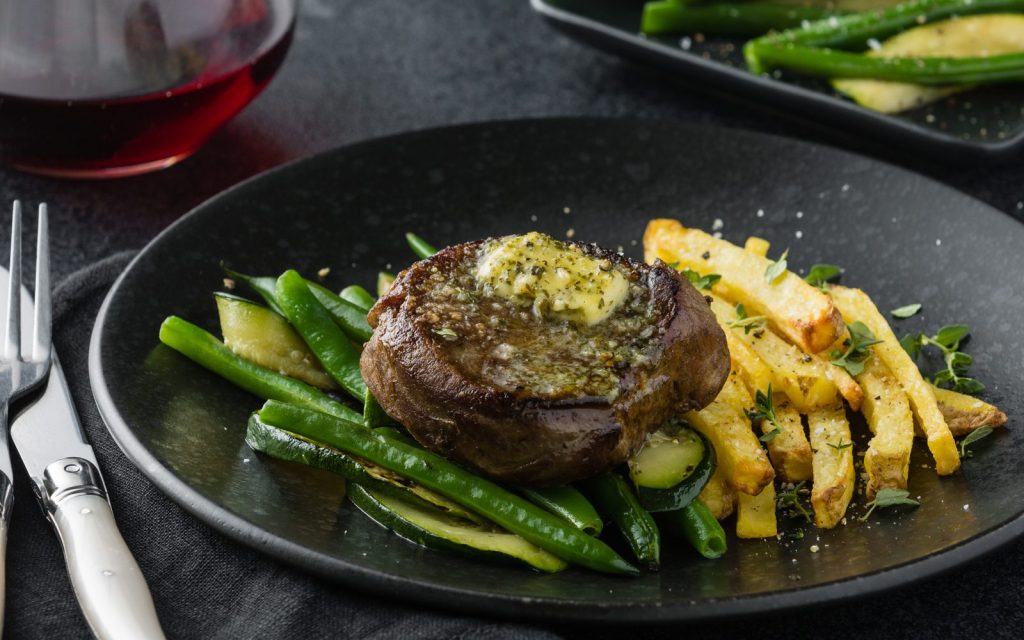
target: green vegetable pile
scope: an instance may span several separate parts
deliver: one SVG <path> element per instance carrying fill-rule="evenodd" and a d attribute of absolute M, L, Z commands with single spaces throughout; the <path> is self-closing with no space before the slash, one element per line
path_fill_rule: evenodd
<path fill-rule="evenodd" d="M 1024 22 L 1019 14 L 1024 13 L 1024 0 L 913 0 L 897 3 L 891 0 L 754 0 L 743 2 L 656 0 L 645 4 L 641 20 L 641 32 L 647 35 L 696 34 L 703 36 L 753 36 L 742 49 L 749 70 L 760 75 L 777 69 L 833 79 L 865 79 L 919 85 L 921 90 L 906 96 L 907 86 L 882 86 L 865 93 L 835 85 L 869 108 L 891 111 L 909 108 L 942 97 L 957 88 L 1024 81 Z M 978 35 L 964 50 L 963 40 L 948 33 L 938 23 L 987 14 L 991 18 L 978 26 Z M 896 51 L 888 56 L 885 39 L 905 35 Z M 1011 42 L 1009 47 L 991 45 L 998 38 Z M 950 88 L 949 92 L 936 92 L 925 87 Z"/>

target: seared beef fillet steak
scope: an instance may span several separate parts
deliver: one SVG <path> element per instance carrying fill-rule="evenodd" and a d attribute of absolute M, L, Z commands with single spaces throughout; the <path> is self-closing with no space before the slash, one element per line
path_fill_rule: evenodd
<path fill-rule="evenodd" d="M 403 271 L 370 312 L 369 321 L 375 332 L 361 354 L 361 370 L 368 386 L 387 414 L 401 423 L 424 446 L 501 481 L 530 486 L 557 485 L 596 474 L 626 461 L 664 421 L 687 410 L 703 408 L 719 393 L 731 366 L 724 336 L 701 293 L 666 264 L 645 265 L 593 245 L 559 242 L 541 234 L 532 233 L 453 245 Z"/>

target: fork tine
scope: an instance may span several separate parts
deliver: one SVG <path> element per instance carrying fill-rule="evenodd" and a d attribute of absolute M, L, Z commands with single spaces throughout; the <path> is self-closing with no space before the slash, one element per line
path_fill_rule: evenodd
<path fill-rule="evenodd" d="M 38 209 L 38 224 L 35 281 L 34 331 L 32 360 L 37 362 L 48 358 L 51 350 L 51 298 L 48 229 L 48 209 L 46 203 L 41 203 Z"/>
<path fill-rule="evenodd" d="M 15 200 L 13 204 L 8 287 L 6 323 L 5 321 L 4 358 L 10 360 L 20 357 L 21 336 L 20 326 L 21 318 L 21 201 Z"/>

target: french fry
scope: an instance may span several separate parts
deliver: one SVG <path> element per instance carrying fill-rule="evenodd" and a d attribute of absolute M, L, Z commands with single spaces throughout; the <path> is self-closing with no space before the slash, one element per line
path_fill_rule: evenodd
<path fill-rule="evenodd" d="M 708 508 L 717 520 L 722 520 L 733 514 L 736 494 L 727 482 L 723 468 L 719 465 L 698 496 L 699 500 Z"/>
<path fill-rule="evenodd" d="M 774 483 L 769 483 L 758 495 L 754 496 L 747 495 L 742 493 L 738 494 L 738 500 L 736 530 L 737 537 L 746 539 L 759 538 L 771 538 L 777 536 L 776 503 L 776 495 Z"/>
<path fill-rule="evenodd" d="M 739 337 L 727 326 L 720 323 L 725 334 L 733 368 L 738 371 L 748 391 L 752 395 L 758 390 L 765 390 L 774 380 L 771 369 L 764 363 L 748 344 Z"/>
<path fill-rule="evenodd" d="M 867 498 L 873 498 L 878 491 L 886 488 L 905 489 L 907 485 L 910 455 L 914 436 L 914 423 L 908 400 L 904 391 L 897 381 L 875 355 L 871 355 L 865 363 L 864 372 L 857 377 L 865 392 L 865 399 L 861 410 L 873 434 L 864 457 L 864 465 L 868 480 L 866 490 Z"/>
<path fill-rule="evenodd" d="M 735 490 L 755 496 L 774 479 L 774 471 L 750 424 L 745 412 L 754 402 L 735 374 L 730 374 L 722 390 L 713 402 L 700 411 L 690 411 L 683 416 L 693 427 L 710 440 L 716 451 L 719 466 L 723 469 L 725 478 Z"/>
<path fill-rule="evenodd" d="M 646 261 L 651 262 L 659 258 L 667 262 L 677 262 L 703 274 L 716 273 L 722 276 L 713 290 L 743 304 L 751 315 L 764 315 L 782 335 L 808 353 L 817 353 L 829 347 L 844 331 L 843 320 L 829 296 L 810 285 L 797 275 L 787 271 L 769 284 L 764 274 L 773 261 L 696 229 L 684 228 L 677 220 L 655 219 L 649 222 L 643 238 Z"/>
<path fill-rule="evenodd" d="M 835 527 L 844 516 L 854 490 L 855 475 L 850 430 L 842 404 L 835 407 L 815 410 L 807 415 L 811 446 L 813 450 L 813 482 L 811 501 L 815 515 L 815 524 L 824 529 Z"/>
<path fill-rule="evenodd" d="M 799 413 L 790 403 L 776 394 L 773 404 L 780 429 L 779 433 L 767 442 L 768 452 L 777 476 L 784 481 L 796 483 L 812 478 L 812 450 L 805 434 Z M 764 434 L 776 428 L 767 421 L 763 421 L 760 428 Z"/>
<path fill-rule="evenodd" d="M 904 350 L 884 317 L 867 295 L 862 290 L 834 285 L 830 290 L 834 301 L 848 322 L 859 321 L 868 327 L 880 343 L 873 345 L 871 349 L 899 383 L 906 394 L 918 425 L 926 436 L 928 446 L 935 460 L 936 472 L 940 475 L 950 475 L 960 467 L 959 453 L 953 436 L 939 407 L 931 386 L 923 378 L 917 366 Z"/>
<path fill-rule="evenodd" d="M 745 242 L 744 249 L 749 252 L 762 257 L 766 257 L 770 247 L 770 243 L 766 240 L 762 238 L 754 236 L 749 236 Z"/>
<path fill-rule="evenodd" d="M 813 356 L 803 353 L 796 346 L 789 344 L 769 330 L 764 328 L 748 332 L 741 328 L 727 326 L 737 317 L 734 308 L 717 296 L 711 295 L 710 308 L 726 332 L 746 345 L 771 370 L 774 390 L 781 392 L 802 412 L 834 404 L 838 390 L 833 380 L 829 378 L 829 370 L 832 366 Z"/>
<path fill-rule="evenodd" d="M 1007 415 L 995 406 L 968 395 L 932 385 L 932 390 L 935 397 L 940 411 L 943 415 L 951 432 L 955 436 L 964 436 L 983 426 L 995 428 L 1005 425 L 1008 419 Z"/>

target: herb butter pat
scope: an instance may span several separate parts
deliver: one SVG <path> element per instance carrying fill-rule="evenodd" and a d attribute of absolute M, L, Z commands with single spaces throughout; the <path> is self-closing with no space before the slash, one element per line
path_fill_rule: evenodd
<path fill-rule="evenodd" d="M 597 259 L 586 254 L 577 246 L 558 241 L 537 231 L 518 236 L 509 236 L 492 241 L 482 253 L 476 269 L 476 279 L 493 294 L 533 308 L 534 313 L 540 316 L 549 316 L 585 325 L 596 325 L 606 318 L 628 298 L 629 280 L 608 260 Z"/>

